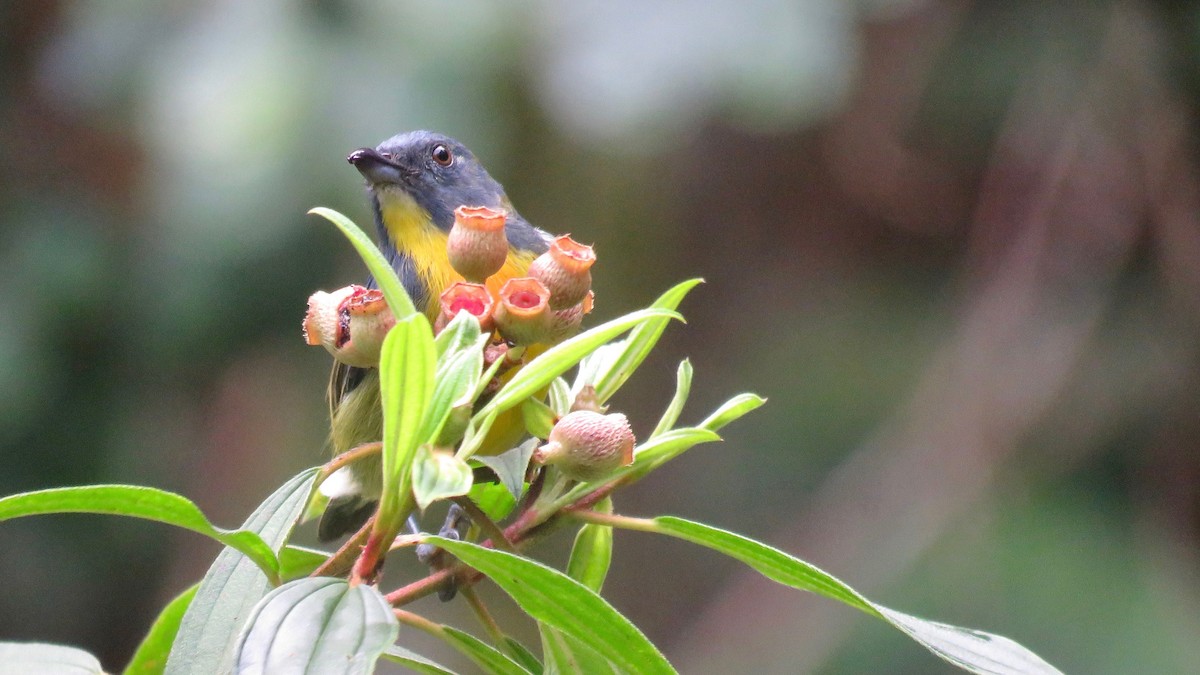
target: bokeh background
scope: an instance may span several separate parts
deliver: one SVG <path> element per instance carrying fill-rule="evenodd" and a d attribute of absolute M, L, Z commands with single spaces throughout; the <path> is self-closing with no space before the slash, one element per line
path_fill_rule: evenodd
<path fill-rule="evenodd" d="M 618 510 L 635 515 L 682 514 L 760 538 L 826 568 L 878 601 L 917 614 L 1010 635 L 1070 673 L 1193 672 L 1200 659 L 1200 340 L 1200 10 L 1189 1 L 1094 0 L 1075 3 L 890 0 L 523 2 L 22 0 L 0 4 L 0 493 L 96 482 L 149 484 L 189 495 L 218 523 L 234 527 L 280 482 L 324 458 L 326 354 L 303 346 L 298 328 L 308 293 L 361 280 L 362 265 L 332 227 L 304 213 L 321 204 L 369 222 L 360 177 L 343 160 L 348 151 L 415 127 L 445 131 L 473 147 L 531 222 L 597 244 L 597 321 L 637 308 L 682 278 L 705 276 L 658 352 L 615 402 L 645 434 L 670 396 L 677 361 L 690 356 L 697 376 L 685 420 L 697 420 L 726 397 L 747 389 L 769 397 L 770 404 L 619 499 Z M 779 589 L 733 562 L 680 543 L 620 532 L 607 591 L 685 673 L 932 673 L 950 669 L 881 623 L 815 596 Z M 162 604 L 201 576 L 218 548 L 200 537 L 155 524 L 63 515 L 0 523 L 0 639 L 61 641 L 88 649 L 119 670 Z M 418 609 L 481 634 L 461 608 L 427 599 Z M 406 643 L 453 666 L 457 656 L 407 630 Z M 533 636 L 498 597 L 492 602 L 518 636 Z M 568 537 L 543 550 L 548 561 L 563 561 Z"/>

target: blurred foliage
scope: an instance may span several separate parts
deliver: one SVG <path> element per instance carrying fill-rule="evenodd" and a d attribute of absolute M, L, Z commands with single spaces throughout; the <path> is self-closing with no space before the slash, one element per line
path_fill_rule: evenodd
<path fill-rule="evenodd" d="M 594 242 L 604 264 L 595 271 L 600 319 L 641 306 L 672 280 L 700 274 L 709 281 L 683 309 L 691 325 L 673 332 L 618 405 L 657 411 L 669 397 L 677 359 L 695 356 L 694 410 L 711 409 L 732 384 L 773 399 L 757 420 L 626 498 L 625 513 L 687 513 L 797 552 L 886 603 L 1013 636 L 1068 672 L 1182 671 L 1195 662 L 1200 582 L 1200 435 L 1197 112 L 1200 92 L 1200 13 L 1192 2 L 1096 0 L 1088 3 L 777 0 L 731 3 L 457 3 L 330 0 L 205 2 L 24 2 L 0 4 L 0 459 L 0 493 L 107 480 L 155 485 L 187 494 L 221 525 L 234 525 L 283 478 L 324 458 L 326 358 L 302 346 L 298 328 L 308 293 L 356 281 L 363 273 L 350 249 L 304 212 L 324 203 L 366 223 L 370 216 L 347 152 L 410 128 L 437 128 L 473 147 L 532 223 Z M 719 672 L 710 649 L 753 650 L 764 672 L 927 672 L 937 664 L 825 602 L 792 597 L 808 614 L 781 614 L 729 565 L 620 536 L 610 582 L 616 601 L 685 672 Z M 200 576 L 216 548 L 156 526 L 70 516 L 6 524 L 0 531 L 0 575 L 17 583 L 0 600 L 0 637 L 75 643 L 119 668 L 160 605 Z M 679 573 L 652 586 L 639 570 L 678 555 Z M 847 483 L 843 466 L 878 467 L 875 482 Z M 848 635 L 877 642 L 878 650 L 840 650 Z M 829 517 L 850 535 L 834 540 L 816 524 Z M 161 537 L 153 560 L 130 556 Z M 908 561 L 880 571 L 871 557 Z M 630 416 L 640 434 L 656 421 Z"/>

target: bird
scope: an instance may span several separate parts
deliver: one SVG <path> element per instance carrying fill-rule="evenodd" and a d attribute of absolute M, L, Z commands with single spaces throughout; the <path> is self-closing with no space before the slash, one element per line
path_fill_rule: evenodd
<path fill-rule="evenodd" d="M 486 281 L 493 293 L 508 279 L 524 276 L 533 260 L 548 250 L 553 236 L 527 222 L 515 209 L 504 190 L 466 146 L 451 137 L 431 131 L 420 130 L 395 135 L 373 148 L 365 147 L 354 151 L 346 158 L 364 178 L 376 226 L 379 248 L 392 266 L 417 308 L 433 321 L 439 311 L 439 294 L 461 278 L 450 265 L 446 246 L 456 207 L 482 206 L 505 211 L 508 254 L 502 269 Z M 382 439 L 382 417 L 377 370 L 335 363 L 330 379 L 329 394 L 331 428 L 330 443 L 335 456 L 363 444 Z M 330 500 L 318 525 L 318 538 L 326 542 L 358 530 L 374 512 L 382 484 L 379 455 L 358 461 L 333 475 L 321 485 L 321 492 Z M 517 443 L 524 432 L 517 410 L 509 413 L 510 420 L 497 419 L 487 443 L 501 452 Z M 367 287 L 374 287 L 374 280 L 368 278 Z"/>

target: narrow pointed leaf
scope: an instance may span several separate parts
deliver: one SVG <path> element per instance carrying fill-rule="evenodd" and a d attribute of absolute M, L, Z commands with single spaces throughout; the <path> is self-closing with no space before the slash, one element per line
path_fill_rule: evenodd
<path fill-rule="evenodd" d="M 13 495 L 0 499 L 0 521 L 24 516 L 63 513 L 84 513 L 127 516 L 169 524 L 208 536 L 247 555 L 271 578 L 278 578 L 279 563 L 273 551 L 256 533 L 245 530 L 226 530 L 213 526 L 195 504 L 180 495 L 149 487 L 121 485 L 95 485 L 51 489 Z"/>
<path fill-rule="evenodd" d="M 467 494 L 471 489 L 473 481 L 473 471 L 467 463 L 450 454 L 431 451 L 428 446 L 424 445 L 417 449 L 413 467 L 412 491 L 419 507 L 423 511 L 431 504 L 438 500 Z"/>
<path fill-rule="evenodd" d="M 28 642 L 0 642 L 0 673 L 22 674 L 49 673 L 56 675 L 104 675 L 104 671 L 96 657 L 80 649 L 62 645 Z"/>
<path fill-rule="evenodd" d="M 600 593 L 611 562 L 613 547 L 613 536 L 612 527 L 595 523 L 587 523 L 581 527 L 576 536 L 566 571 L 569 576 L 595 592 Z M 612 497 L 605 497 L 593 510 L 604 513 L 612 514 Z"/>
<path fill-rule="evenodd" d="M 436 355 L 431 328 L 423 315 L 416 314 L 398 322 L 385 338 L 381 352 L 380 373 L 380 390 L 384 416 L 383 459 L 383 490 L 378 524 L 385 529 L 403 516 L 403 502 L 409 494 L 413 456 L 419 443 L 425 416 L 434 387 Z"/>
<path fill-rule="evenodd" d="M 327 552 L 289 544 L 281 549 L 279 554 L 280 566 L 280 575 L 283 580 L 290 580 L 302 576 L 306 576 L 314 571 L 329 558 L 331 554 Z"/>
<path fill-rule="evenodd" d="M 887 621 L 938 656 L 968 671 L 988 675 L 1062 675 L 1059 671 L 1032 652 L 1010 639 L 988 633 L 917 618 L 873 603 L 844 583 L 812 565 L 765 544 L 721 529 L 674 517 L 660 517 L 653 520 L 659 532 L 680 538 L 712 549 L 739 560 L 776 582 L 803 590 L 811 591 L 842 602 Z"/>
<path fill-rule="evenodd" d="M 173 599 L 159 614 L 140 644 L 130 662 L 123 671 L 123 675 L 157 675 L 164 672 L 169 654 L 183 618 L 199 586 L 195 584 Z"/>
<path fill-rule="evenodd" d="M 543 673 L 543 665 L 536 655 L 523 644 L 514 638 L 505 635 L 503 639 L 504 647 L 503 652 L 524 668 L 532 673 L 539 674 Z"/>
<path fill-rule="evenodd" d="M 400 321 L 418 312 L 391 264 L 375 245 L 373 241 L 352 221 L 341 213 L 325 207 L 315 207 L 308 212 L 323 217 L 335 225 L 347 238 L 363 260 L 380 290 L 382 291 L 395 318 Z"/>
<path fill-rule="evenodd" d="M 236 672 L 245 675 L 284 673 L 320 673 L 324 675 L 359 675 L 373 672 L 377 660 L 396 638 L 400 627 L 387 601 L 373 586 L 362 584 L 351 586 L 345 580 L 323 577 L 296 580 L 276 589 L 263 598 L 253 610 L 236 649 Z"/>
<path fill-rule="evenodd" d="M 486 672 L 501 675 L 532 675 L 529 671 L 509 657 L 493 647 L 483 642 L 472 635 L 448 626 L 443 626 L 443 637 L 450 645 L 473 661 Z"/>
<path fill-rule="evenodd" d="M 470 396 L 475 390 L 480 380 L 483 368 L 483 355 L 481 350 L 468 349 L 450 353 L 436 371 L 435 382 L 422 429 L 417 436 L 419 443 L 430 442 L 440 434 L 445 426 L 454 406 L 471 404 L 473 400 Z"/>
<path fill-rule="evenodd" d="M 672 673 L 676 672 L 659 651 L 633 624 L 593 591 L 562 573 L 537 562 L 522 557 L 464 542 L 429 536 L 426 540 L 445 549 L 467 564 L 485 574 L 516 601 L 531 617 L 571 636 L 588 646 L 626 672 L 650 673 Z"/>
<path fill-rule="evenodd" d="M 478 418 L 509 409 L 548 385 L 557 377 L 574 366 L 586 355 L 618 335 L 642 323 L 655 320 L 683 319 L 675 311 L 651 308 L 637 311 L 600 325 L 552 347 L 522 367 L 512 379 L 477 414 Z"/>
<path fill-rule="evenodd" d="M 555 414 L 561 417 L 566 415 L 570 410 L 572 400 L 570 388 L 564 379 L 558 377 L 553 380 L 549 388 L 548 397 L 548 404 Z"/>
<path fill-rule="evenodd" d="M 685 359 L 680 364 L 677 371 L 677 380 L 675 393 L 670 403 L 649 438 L 652 438 L 670 430 L 677 421 L 689 396 L 693 373 L 693 368 L 689 360 Z"/>
<path fill-rule="evenodd" d="M 697 426 L 713 431 L 717 431 L 728 424 L 763 405 L 767 400 L 754 394 L 744 393 L 734 397 L 721 406 Z"/>
<path fill-rule="evenodd" d="M 645 359 L 661 337 L 669 322 L 668 318 L 660 317 L 646 322 L 637 327 L 623 343 L 621 351 L 601 368 L 594 383 L 600 403 L 604 403 L 622 386 Z M 651 305 L 650 309 L 675 310 L 690 291 L 704 280 L 692 279 L 681 283 L 668 290 Z"/>
<path fill-rule="evenodd" d="M 457 673 L 427 658 L 398 645 L 392 645 L 383 653 L 383 657 L 416 672 L 428 675 L 458 675 Z"/>
<path fill-rule="evenodd" d="M 546 439 L 555 423 L 557 415 L 549 406 L 541 401 L 531 397 L 524 400 L 520 407 L 523 421 L 527 432 L 531 435 L 541 439 Z"/>
<path fill-rule="evenodd" d="M 482 335 L 478 320 L 466 311 L 461 311 L 435 336 L 435 344 L 439 364 L 446 355 L 461 351 L 475 345 Z"/>
<path fill-rule="evenodd" d="M 231 672 L 234 644 L 251 609 L 273 586 L 251 560 L 235 549 L 225 548 L 218 556 L 205 575 L 184 615 L 171 650 L 166 669 L 166 673 L 203 675 Z M 251 514 L 242 527 L 257 533 L 273 548 L 281 548 L 287 540 L 310 495 L 318 469 L 314 468 L 298 474 L 278 489 Z"/>

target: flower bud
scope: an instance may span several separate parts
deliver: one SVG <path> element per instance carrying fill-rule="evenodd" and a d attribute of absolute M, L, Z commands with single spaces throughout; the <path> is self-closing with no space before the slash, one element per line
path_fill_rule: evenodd
<path fill-rule="evenodd" d="M 551 319 L 548 341 L 552 343 L 561 341 L 572 336 L 579 330 L 584 316 L 592 311 L 594 300 L 594 292 L 589 290 L 582 301 L 576 305 L 563 310 L 553 311 Z"/>
<path fill-rule="evenodd" d="M 481 283 L 500 270 L 506 261 L 509 247 L 505 234 L 506 216 L 504 212 L 485 207 L 460 206 L 454 211 L 455 221 L 448 236 L 447 253 L 451 267 L 469 281 Z"/>
<path fill-rule="evenodd" d="M 446 289 L 441 295 L 439 299 L 441 311 L 437 321 L 437 326 L 439 330 L 451 321 L 461 311 L 466 311 L 478 320 L 481 330 L 489 333 L 494 327 L 493 315 L 496 302 L 483 284 L 464 282 L 456 282 Z"/>
<path fill-rule="evenodd" d="M 635 440 L 627 419 L 622 413 L 603 414 L 586 410 L 577 410 L 562 417 L 550 432 L 548 442 L 535 450 L 534 462 L 556 465 L 568 477 L 581 481 L 589 481 L 599 479 L 632 462 Z"/>
<path fill-rule="evenodd" d="M 542 283 L 529 277 L 509 279 L 500 289 L 499 302 L 495 311 L 495 323 L 502 336 L 517 345 L 528 345 L 546 341 L 552 316 L 548 303 L 551 294 Z"/>
<path fill-rule="evenodd" d="M 592 247 L 574 241 L 567 235 L 555 238 L 548 251 L 540 256 L 531 263 L 528 274 L 542 282 L 551 292 L 550 307 L 556 311 L 568 309 L 580 303 L 590 289 L 592 283 L 590 269 L 596 258 Z"/>
<path fill-rule="evenodd" d="M 321 345 L 340 362 L 357 367 L 374 367 L 378 365 L 383 339 L 396 322 L 380 290 L 351 285 L 330 293 L 319 291 L 310 296 L 303 326 L 304 338 L 309 345 Z"/>

